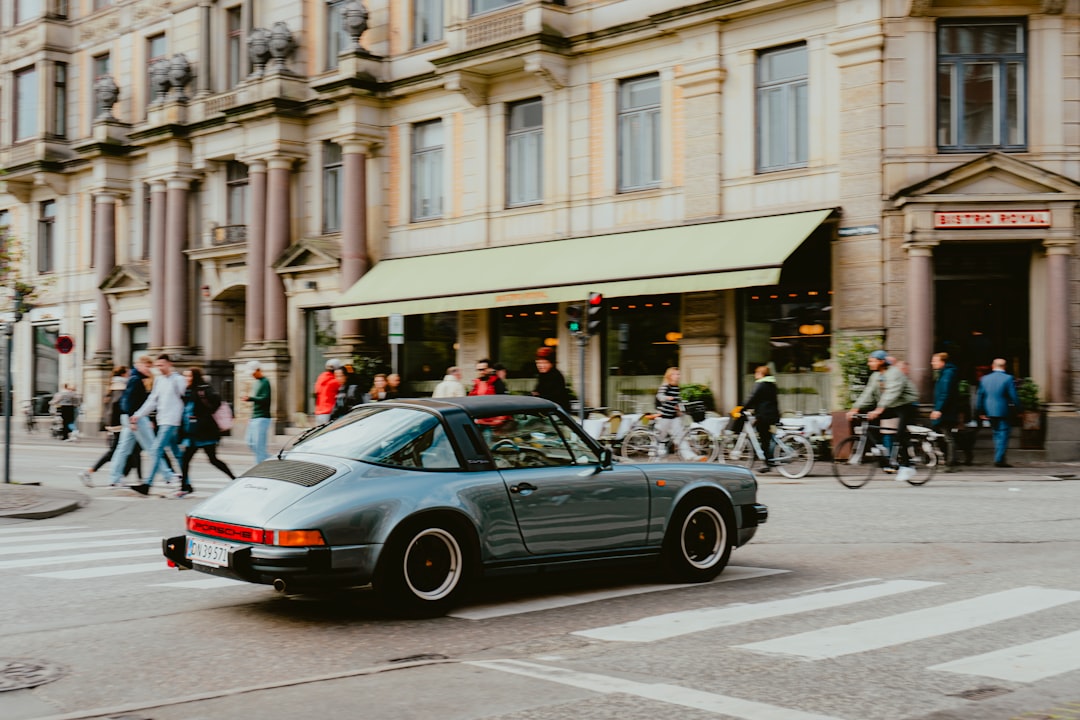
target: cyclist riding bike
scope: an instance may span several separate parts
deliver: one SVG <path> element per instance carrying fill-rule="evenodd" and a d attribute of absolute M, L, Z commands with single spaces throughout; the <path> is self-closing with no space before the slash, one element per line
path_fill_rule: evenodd
<path fill-rule="evenodd" d="M 918 392 L 909 377 L 897 367 L 889 364 L 887 353 L 881 349 L 869 354 L 867 364 L 872 373 L 864 390 L 848 414 L 849 423 L 859 412 L 865 412 L 869 421 L 897 418 L 898 423 L 897 430 L 897 481 L 906 482 L 916 474 L 911 466 L 907 451 L 908 437 L 907 425 L 914 419 L 914 405 L 918 400 Z"/>

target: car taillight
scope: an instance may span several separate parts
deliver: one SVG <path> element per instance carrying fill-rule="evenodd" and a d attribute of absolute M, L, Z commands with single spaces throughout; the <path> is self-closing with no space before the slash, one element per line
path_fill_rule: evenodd
<path fill-rule="evenodd" d="M 208 536 L 241 542 L 287 547 L 326 546 L 326 541 L 319 530 L 270 530 L 201 519 L 188 516 L 187 521 L 188 531 Z"/>
<path fill-rule="evenodd" d="M 321 546 L 326 544 L 321 532 L 317 530 L 264 530 L 264 542 L 271 545 L 288 547 Z"/>

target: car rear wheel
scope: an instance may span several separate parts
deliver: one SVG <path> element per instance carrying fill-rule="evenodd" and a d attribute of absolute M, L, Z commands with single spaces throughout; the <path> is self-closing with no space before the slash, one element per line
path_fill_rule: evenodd
<path fill-rule="evenodd" d="M 732 525 L 730 513 L 716 501 L 704 498 L 690 500 L 682 505 L 673 516 L 665 538 L 662 560 L 665 572 L 671 580 L 679 582 L 704 582 L 715 578 L 727 565 L 732 548 Z"/>
<path fill-rule="evenodd" d="M 419 617 L 433 617 L 443 615 L 452 607 L 460 596 L 468 575 L 465 548 L 458 531 L 441 522 L 415 523 L 396 533 L 385 548 L 372 584 L 388 607 L 399 613 Z"/>

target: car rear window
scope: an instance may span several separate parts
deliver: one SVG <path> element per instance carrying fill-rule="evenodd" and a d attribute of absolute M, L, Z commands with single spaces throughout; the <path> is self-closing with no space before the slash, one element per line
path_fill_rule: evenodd
<path fill-rule="evenodd" d="M 294 446 L 299 451 L 345 458 L 385 465 L 414 469 L 431 470 L 460 469 L 461 465 L 448 436 L 438 416 L 426 411 L 409 408 L 371 406 L 340 419 Z"/>

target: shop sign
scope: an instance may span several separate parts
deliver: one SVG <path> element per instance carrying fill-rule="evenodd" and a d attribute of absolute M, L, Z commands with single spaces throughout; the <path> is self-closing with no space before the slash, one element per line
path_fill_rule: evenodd
<path fill-rule="evenodd" d="M 934 212 L 934 229 L 1035 228 L 1051 228 L 1051 212 L 1047 210 L 1021 211 L 1006 210 L 1008 211 L 958 211 Z"/>
<path fill-rule="evenodd" d="M 495 297 L 495 303 L 499 305 L 511 304 L 512 305 L 547 302 L 549 297 L 546 291 L 511 292 L 498 294 Z"/>
<path fill-rule="evenodd" d="M 850 237 L 870 235 L 874 235 L 879 234 L 880 230 L 879 225 L 860 225 L 862 226 L 843 227 L 839 228 L 837 232 L 838 237 Z"/>

